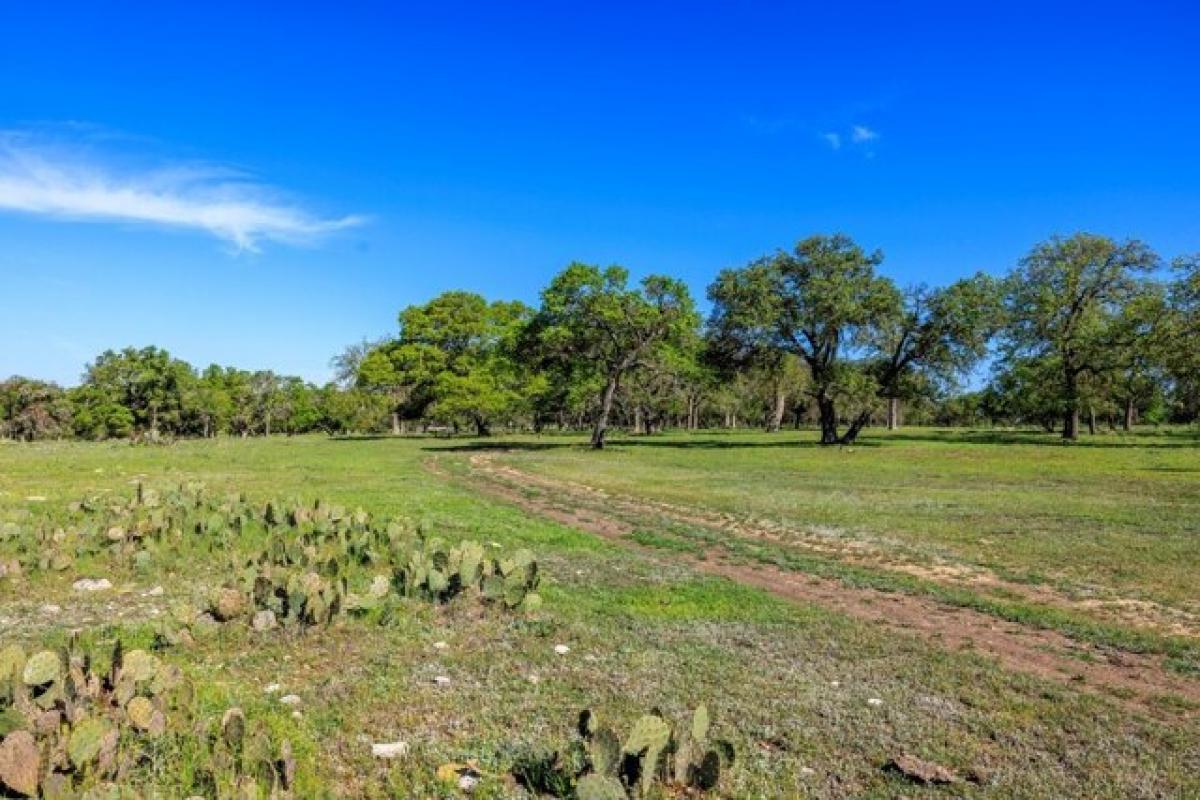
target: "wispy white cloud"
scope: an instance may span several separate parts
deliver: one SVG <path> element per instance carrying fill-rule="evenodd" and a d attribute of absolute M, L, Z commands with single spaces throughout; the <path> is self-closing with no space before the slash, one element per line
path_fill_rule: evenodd
<path fill-rule="evenodd" d="M 820 134 L 832 150 L 839 150 L 842 145 L 842 139 L 841 135 L 835 132 L 828 132 Z"/>
<path fill-rule="evenodd" d="M 254 180 L 237 170 L 205 163 L 177 162 L 131 165 L 110 153 L 100 153 L 88 144 L 44 137 L 40 134 L 17 131 L 0 131 L 0 209 L 67 220 L 139 223 L 204 231 L 231 244 L 239 250 L 256 251 L 264 241 L 292 244 L 309 244 L 332 232 L 353 227 L 365 221 L 361 216 L 323 217 L 283 198 L 279 191 Z"/>
<path fill-rule="evenodd" d="M 862 125 L 853 125 L 851 131 L 851 140 L 855 143 L 865 143 L 879 139 L 879 134 L 870 128 Z"/>

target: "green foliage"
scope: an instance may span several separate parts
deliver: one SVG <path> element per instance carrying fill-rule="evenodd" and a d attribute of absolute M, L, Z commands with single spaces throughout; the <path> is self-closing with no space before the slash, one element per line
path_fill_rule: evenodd
<path fill-rule="evenodd" d="M 354 511 L 319 501 L 314 504 L 271 502 L 256 505 L 241 495 L 216 496 L 195 483 L 160 492 L 145 489 L 139 484 L 130 498 L 99 496 L 72 503 L 64 516 L 29 521 L 27 534 L 5 539 L 19 555 L 17 567 L 6 579 L 17 580 L 26 573 L 66 570 L 85 557 L 137 569 L 232 553 L 230 582 L 211 591 L 202 610 L 218 622 L 250 621 L 260 612 L 271 612 L 257 620 L 260 627 L 326 625 L 341 613 L 389 612 L 401 596 L 442 603 L 465 593 L 507 609 L 532 611 L 540 607 L 538 563 L 529 549 L 519 549 L 507 555 L 490 555 L 480 543 L 467 540 L 454 545 L 396 520 L 377 520 L 362 510 Z M 161 632 L 168 643 L 190 635 L 170 628 Z M 189 626 L 196 618 L 188 612 L 181 621 Z M 260 542 L 246 552 L 246 542 Z"/>
<path fill-rule="evenodd" d="M 396 339 L 379 344 L 362 358 L 357 375 L 358 386 L 388 394 L 394 405 L 394 413 L 407 419 L 425 415 L 454 424 L 470 424 L 479 434 L 487 434 L 493 421 L 513 416 L 523 405 L 528 374 L 513 359 L 516 340 L 530 313 L 523 304 L 514 302 L 487 302 L 482 296 L 466 292 L 446 292 L 423 306 L 410 306 L 400 313 L 400 333 Z"/>
<path fill-rule="evenodd" d="M 1165 321 L 1168 334 L 1164 361 L 1178 418 L 1186 420 L 1200 419 L 1200 253 L 1177 258 L 1172 265 L 1175 278 L 1168 287 L 1168 314 Z"/>
<path fill-rule="evenodd" d="M 1129 326 L 1126 312 L 1147 287 L 1144 276 L 1158 266 L 1159 258 L 1146 244 L 1136 241 L 1116 242 L 1106 237 L 1080 233 L 1068 238 L 1054 238 L 1035 246 L 1008 279 L 1005 300 L 1007 323 L 1004 333 L 1005 355 L 1009 363 L 1032 362 L 1055 378 L 1046 389 L 1063 422 L 1063 438 L 1077 438 L 1080 412 L 1088 395 L 1100 393 L 1121 365 L 1123 346 L 1135 346 L 1138 325 Z"/>
<path fill-rule="evenodd" d="M 579 714 L 576 736 L 564 755 L 556 753 L 548 758 L 527 758 L 518 760 L 513 769 L 514 776 L 530 789 L 560 797 L 574 796 L 582 800 L 628 800 L 652 796 L 657 786 L 692 794 L 716 790 L 722 769 L 733 763 L 734 751 L 728 741 L 709 739 L 709 714 L 706 706 L 701 705 L 681 725 L 673 725 L 657 711 L 639 717 L 623 742 L 612 729 L 600 723 L 595 714 L 587 709 Z"/>
<path fill-rule="evenodd" d="M 71 391 L 69 395 L 73 410 L 73 425 L 75 433 L 82 438 L 96 440 L 111 438 L 123 438 L 131 435 L 134 430 L 134 414 L 116 398 L 101 388 L 93 385 L 85 384 Z"/>
<path fill-rule="evenodd" d="M 592 447 L 603 448 L 610 425 L 621 424 L 646 435 L 677 427 L 760 425 L 777 432 L 785 420 L 819 422 L 822 444 L 849 444 L 887 408 L 889 424 L 897 421 L 901 400 L 910 421 L 1062 424 L 1067 438 L 1075 437 L 1081 412 L 1131 427 L 1136 421 L 1193 421 L 1200 417 L 1200 325 L 1196 298 L 1200 256 L 1177 258 L 1174 282 L 1152 278 L 1159 260 L 1146 245 L 1082 233 L 1037 244 L 1005 281 L 980 273 L 940 287 L 900 287 L 878 271 L 884 258 L 841 234 L 808 236 L 791 248 L 721 272 L 707 289 L 714 309 L 703 331 L 684 283 L 658 274 L 631 286 L 627 269 L 571 263 L 545 287 L 536 313 L 520 302 L 491 301 L 471 291 L 450 291 L 401 311 L 396 337 L 354 344 L 331 361 L 337 381 L 321 387 L 277 373 L 210 366 L 200 372 L 156 346 L 103 352 L 88 368 L 82 385 L 69 391 L 19 377 L 0 384 L 0 436 L 29 440 L 75 436 L 92 439 L 305 433 L 356 434 L 406 430 L 415 421 L 425 430 L 488 435 L 495 429 L 592 428 Z M 991 386 L 964 405 L 960 381 L 987 357 L 998 332 L 1003 346 Z"/>
<path fill-rule="evenodd" d="M 848 396 L 860 398 L 874 393 L 874 379 L 846 360 L 848 354 L 865 350 L 878 335 L 882 326 L 902 315 L 903 298 L 892 282 L 874 272 L 883 259 L 881 252 L 867 253 L 847 237 L 842 235 L 816 236 L 800 241 L 791 253 L 782 251 L 737 270 L 725 270 L 708 290 L 714 307 L 709 326 L 722 351 L 742 359 L 762 359 L 765 353 L 793 353 L 804 361 L 812 378 L 808 388 L 819 409 L 823 444 L 839 442 L 837 398 Z"/>
<path fill-rule="evenodd" d="M 269 770 L 252 770 L 239 737 L 235 747 L 228 736 L 196 735 L 209 724 L 199 718 L 192 702 L 193 689 L 180 670 L 143 650 L 124 651 L 119 641 L 111 651 L 101 652 L 72 636 L 61 652 L 46 650 L 25 659 L 19 648 L 9 646 L 0 651 L 0 713 L 7 721 L 3 747 L 12 748 L 18 759 L 0 759 L 0 785 L 21 796 L 74 796 L 118 783 L 128 783 L 152 754 L 159 759 L 167 752 L 182 758 L 182 751 L 199 743 L 207 751 L 201 767 L 205 785 L 216 787 L 254 786 L 267 792 L 288 790 L 295 782 L 295 767 L 287 741 L 277 746 L 259 736 L 259 750 L 276 755 Z M 227 733 L 229 712 L 221 726 Z"/>
<path fill-rule="evenodd" d="M 918 372 L 949 382 L 982 358 L 998 321 L 998 292 L 994 281 L 982 274 L 935 291 L 919 286 L 903 294 L 891 280 L 875 273 L 883 257 L 880 252 L 866 253 L 847 236 L 816 236 L 800 241 L 792 252 L 779 252 L 740 269 L 724 270 L 708 290 L 714 309 L 708 324 L 711 357 L 721 366 L 781 368 L 784 354 L 800 357 L 811 376 L 806 388 L 818 407 L 822 444 L 851 443 L 870 417 L 876 397 L 900 397 L 910 389 Z M 854 420 L 844 434 L 839 434 L 839 421 L 847 416 Z"/>
<path fill-rule="evenodd" d="M 641 368 L 665 348 L 684 345 L 694 334 L 699 321 L 689 292 L 683 282 L 657 274 L 645 277 L 638 288 L 628 288 L 628 271 L 618 266 L 603 268 L 574 262 L 554 278 L 542 294 L 542 304 L 526 335 L 526 351 L 533 352 L 554 372 L 566 376 L 571 382 L 591 379 L 603 386 L 597 406 L 592 441 L 593 448 L 603 448 L 614 397 L 624 375 Z"/>
<path fill-rule="evenodd" d="M 0 382 L 0 436 L 27 441 L 62 438 L 72 433 L 72 409 L 67 395 L 57 384 L 17 377 Z"/>
<path fill-rule="evenodd" d="M 16 377 L 0 384 L 0 436 L 23 439 L 56 438 L 71 434 L 88 439 L 106 439 L 138 436 L 153 440 L 163 437 L 192 436 L 210 437 L 222 433 L 242 434 L 299 433 L 338 427 L 338 419 L 331 405 L 338 397 L 301 380 L 267 371 L 251 372 L 212 365 L 199 373 L 185 362 L 156 347 L 103 352 L 87 369 L 82 384 L 66 393 L 54 385 Z"/>
<path fill-rule="evenodd" d="M 156 436 L 162 431 L 173 431 L 181 426 L 184 393 L 195 381 L 194 371 L 185 362 L 172 358 L 167 351 L 153 346 L 140 349 L 127 348 L 119 352 L 107 350 L 86 367 L 83 384 L 92 389 L 102 406 L 121 406 L 129 412 L 135 429 L 148 432 Z"/>

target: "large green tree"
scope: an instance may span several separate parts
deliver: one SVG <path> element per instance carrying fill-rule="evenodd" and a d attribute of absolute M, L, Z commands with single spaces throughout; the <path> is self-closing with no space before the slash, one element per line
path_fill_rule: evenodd
<path fill-rule="evenodd" d="M 1136 343 L 1136 338 L 1122 322 L 1126 307 L 1143 291 L 1145 276 L 1158 266 L 1159 258 L 1147 245 L 1136 240 L 1117 242 L 1107 237 L 1080 232 L 1068 238 L 1055 237 L 1034 247 L 1007 280 L 1005 345 L 1007 360 L 1034 360 L 1053 365 L 1056 374 L 1055 393 L 1065 441 L 1078 439 L 1080 416 L 1086 394 L 1119 367 L 1124 349 Z"/>
<path fill-rule="evenodd" d="M 448 291 L 426 304 L 405 308 L 399 315 L 400 330 L 397 338 L 377 346 L 364 357 L 359 367 L 359 386 L 380 391 L 393 399 L 394 430 L 399 430 L 399 419 L 429 415 L 455 423 L 466 421 L 481 435 L 488 434 L 493 423 L 517 413 L 525 399 L 524 388 L 529 374 L 512 360 L 518 339 L 532 312 L 519 302 L 491 302 L 476 293 Z"/>
<path fill-rule="evenodd" d="M 156 436 L 161 432 L 178 434 L 182 431 L 184 396 L 196 378 L 193 368 L 184 361 L 174 358 L 164 349 L 151 346 L 143 348 L 126 348 L 120 351 L 107 350 L 86 367 L 83 384 L 99 396 L 93 404 L 99 407 L 109 404 L 119 405 L 128 411 L 135 429 Z"/>
<path fill-rule="evenodd" d="M 593 417 L 591 444 L 594 449 L 604 448 L 614 402 L 623 379 L 633 370 L 638 370 L 667 347 L 685 345 L 689 337 L 694 336 L 699 322 L 690 293 L 681 281 L 659 275 L 646 276 L 637 287 L 628 286 L 628 270 L 618 266 L 602 267 L 574 262 L 557 275 L 542 293 L 540 309 L 531 324 L 529 340 L 544 360 L 571 374 L 574 383 L 593 381 L 601 389 Z"/>
<path fill-rule="evenodd" d="M 1173 263 L 1174 278 L 1169 287 L 1169 314 L 1167 320 L 1167 347 L 1165 363 L 1171 378 L 1171 387 L 1176 414 L 1180 419 L 1191 422 L 1200 418 L 1200 253 L 1194 255 L 1178 257 Z"/>
<path fill-rule="evenodd" d="M 907 290 L 898 309 L 893 307 L 878 316 L 868 338 L 872 361 L 870 367 L 879 386 L 879 395 L 888 401 L 887 425 L 890 430 L 899 427 L 899 402 L 903 399 L 915 399 L 939 387 L 948 387 L 983 358 L 1000 324 L 1001 296 L 999 281 L 985 274 L 980 273 L 944 287 L 932 288 L 922 285 Z M 861 416 L 854 421 L 861 427 L 867 420 Z"/>
<path fill-rule="evenodd" d="M 1165 286 L 1157 281 L 1141 281 L 1137 290 L 1122 307 L 1113 323 L 1114 333 L 1113 370 L 1097 375 L 1097 384 L 1106 385 L 1111 396 L 1105 399 L 1103 404 L 1116 406 L 1120 411 L 1123 429 L 1128 432 L 1138 420 L 1139 415 L 1162 405 L 1168 370 L 1177 329 L 1172 325 L 1172 316 Z"/>
<path fill-rule="evenodd" d="M 183 403 L 186 416 L 193 421 L 194 433 L 206 438 L 214 436 L 221 432 L 228 432 L 234 412 L 234 402 L 226 382 L 226 373 L 222 367 L 213 364 L 203 370 L 198 378 L 184 395 Z"/>
<path fill-rule="evenodd" d="M 715 309 L 706 326 L 705 362 L 723 378 L 727 389 L 738 383 L 740 388 L 758 390 L 765 385 L 771 396 L 771 409 L 764 424 L 768 431 L 776 432 L 780 429 L 790 396 L 804 385 L 804 376 L 796 354 L 780 346 L 773 329 L 769 305 L 764 301 L 771 291 L 769 270 L 753 264 L 747 269 L 722 271 L 709 289 L 708 295 Z M 722 403 L 728 412 L 727 417 L 732 421 L 734 406 L 742 407 L 734 399 L 740 392 L 726 392 L 722 395 Z M 736 381 L 740 375 L 746 381 Z"/>
<path fill-rule="evenodd" d="M 822 444 L 849 443 L 861 426 L 853 426 L 846 437 L 839 434 L 838 398 L 863 396 L 863 374 L 855 360 L 875 336 L 881 321 L 899 314 L 902 298 L 893 283 L 875 272 L 883 257 L 881 252 L 868 253 L 847 237 L 841 234 L 830 236 L 813 236 L 800 241 L 791 252 L 780 251 L 740 269 L 723 271 L 708 292 L 714 308 L 709 328 L 722 331 L 724 336 L 738 343 L 745 352 L 778 352 L 795 354 L 807 365 L 811 379 L 809 390 L 818 407 Z"/>
<path fill-rule="evenodd" d="M 813 236 L 800 241 L 791 252 L 781 251 L 739 269 L 722 271 L 708 292 L 714 308 L 709 328 L 727 351 L 761 361 L 765 354 L 794 354 L 809 368 L 807 388 L 817 407 L 823 445 L 852 443 L 873 415 L 879 397 L 898 397 L 914 370 L 941 376 L 955 375 L 983 356 L 991 332 L 995 291 L 990 280 L 981 275 L 938 290 L 916 289 L 904 295 L 891 280 L 875 271 L 884 258 L 880 252 L 867 253 L 846 235 Z M 844 433 L 839 432 L 842 417 L 851 420 Z"/>
<path fill-rule="evenodd" d="M 72 409 L 66 394 L 57 384 L 15 376 L 0 383 L 0 436 L 27 441 L 63 437 L 71 434 Z"/>

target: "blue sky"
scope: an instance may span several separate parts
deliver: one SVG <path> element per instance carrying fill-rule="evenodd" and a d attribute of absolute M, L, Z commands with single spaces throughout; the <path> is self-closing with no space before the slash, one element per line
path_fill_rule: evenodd
<path fill-rule="evenodd" d="M 1146 239 L 1166 257 L 1200 250 L 1200 13 L 1187 3 L 942 4 L 572 3 L 475 5 L 374 3 L 46 3 L 0 3 L 0 353 L 0 374 L 28 374 L 74 384 L 87 361 L 104 348 L 155 343 L 200 366 L 215 362 L 326 379 L 328 357 L 350 341 L 392 332 L 398 309 L 454 287 L 532 302 L 553 273 L 573 259 L 679 274 L 700 297 L 714 274 L 815 232 L 843 231 L 887 254 L 883 270 L 901 282 L 939 283 L 978 269 L 1004 272 L 1038 239 L 1079 229 Z"/>

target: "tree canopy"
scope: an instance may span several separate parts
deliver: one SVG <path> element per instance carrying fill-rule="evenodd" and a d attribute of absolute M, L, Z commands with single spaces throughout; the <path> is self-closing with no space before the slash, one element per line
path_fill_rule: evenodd
<path fill-rule="evenodd" d="M 574 262 L 554 278 L 543 292 L 541 307 L 532 321 L 530 341 L 543 360 L 554 363 L 575 380 L 591 380 L 602 387 L 594 418 L 591 442 L 593 449 L 603 449 L 616 394 L 625 375 L 644 366 L 666 348 L 685 345 L 699 323 L 690 294 L 682 281 L 659 275 L 646 276 L 637 288 L 628 287 L 628 271 L 618 265 L 605 268 Z"/>
<path fill-rule="evenodd" d="M 782 251 L 738 269 L 722 271 L 708 292 L 714 307 L 708 330 L 720 350 L 744 361 L 759 362 L 789 354 L 799 357 L 809 370 L 808 390 L 818 409 L 822 444 L 851 443 L 871 417 L 873 399 L 879 396 L 899 397 L 914 371 L 921 370 L 949 381 L 983 357 L 995 319 L 995 283 L 982 274 L 935 291 L 919 286 L 905 293 L 876 270 L 884 258 L 880 251 L 868 253 L 843 234 L 805 238 L 790 252 Z M 839 433 L 839 406 L 853 408 L 848 429 Z"/>
<path fill-rule="evenodd" d="M 721 270 L 707 290 L 712 309 L 703 325 L 684 282 L 654 273 L 634 282 L 625 268 L 572 262 L 547 283 L 536 307 L 454 290 L 400 310 L 394 336 L 354 343 L 330 360 L 334 380 L 323 386 L 277 372 L 212 365 L 199 370 L 157 346 L 104 351 L 86 366 L 80 385 L 68 389 L 17 375 L 0 384 L 0 436 L 13 439 L 250 436 L 324 431 L 332 434 L 431 431 L 589 429 L 594 448 L 604 448 L 614 426 L 645 436 L 668 428 L 817 426 L 822 444 L 851 444 L 867 425 L 912 423 L 1034 425 L 1076 440 L 1086 414 L 1087 429 L 1200 420 L 1200 255 L 1180 256 L 1167 268 L 1147 244 L 1080 233 L 1039 243 L 1004 277 L 979 272 L 940 286 L 900 286 L 883 272 L 883 252 L 866 250 L 844 234 L 816 235 L 738 267 Z"/>
<path fill-rule="evenodd" d="M 1144 278 L 1159 265 L 1158 256 L 1144 243 L 1132 240 L 1120 243 L 1106 237 L 1082 233 L 1066 238 L 1056 237 L 1034 247 L 1007 279 L 1005 345 L 1007 357 L 1038 360 L 1056 375 L 1055 401 L 1061 416 L 1063 439 L 1077 439 L 1084 394 L 1099 387 L 1119 367 L 1122 348 L 1134 345 L 1140 332 L 1121 323 L 1126 309 L 1144 288 Z"/>

